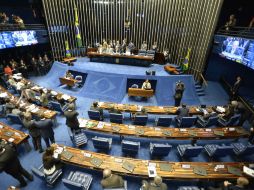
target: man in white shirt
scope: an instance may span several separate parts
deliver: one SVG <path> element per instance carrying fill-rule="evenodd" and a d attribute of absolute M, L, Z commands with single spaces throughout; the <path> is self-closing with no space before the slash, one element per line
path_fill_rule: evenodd
<path fill-rule="evenodd" d="M 149 90 L 151 89 L 151 85 L 148 79 L 143 83 L 142 88 L 142 89 Z"/>

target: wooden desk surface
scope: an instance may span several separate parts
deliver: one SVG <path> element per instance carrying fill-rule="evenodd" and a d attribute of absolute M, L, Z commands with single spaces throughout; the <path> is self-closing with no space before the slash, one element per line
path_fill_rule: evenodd
<path fill-rule="evenodd" d="M 68 58 L 63 58 L 63 61 L 64 63 L 69 62 L 76 61 L 78 59 L 75 57 L 72 57 Z"/>
<path fill-rule="evenodd" d="M 156 163 L 156 168 L 157 174 L 161 176 L 164 179 L 170 179 L 174 178 L 181 179 L 208 179 L 206 180 L 215 179 L 235 179 L 239 177 L 237 175 L 229 173 L 227 167 L 230 166 L 242 170 L 243 166 L 248 166 L 252 163 L 230 162 L 174 162 L 151 160 L 146 160 L 136 159 L 121 157 L 117 157 L 109 155 L 91 152 L 70 147 L 66 147 L 62 145 L 56 145 L 55 143 L 54 147 L 58 146 L 62 146 L 67 151 L 74 155 L 69 160 L 61 156 L 61 160 L 67 164 L 75 165 L 80 167 L 92 169 L 97 170 L 102 170 L 106 168 L 110 168 L 113 173 L 119 174 L 124 176 L 128 175 L 137 177 L 148 178 L 148 167 L 147 169 L 149 163 Z M 192 171 L 194 167 L 201 167 L 207 170 L 207 175 L 204 176 L 196 174 Z M 122 164 L 127 161 L 135 166 L 133 172 L 128 171 L 122 167 Z M 99 158 L 104 162 L 99 166 L 95 166 L 90 162 L 92 158 Z M 172 165 L 173 171 L 164 171 L 160 169 L 160 164 Z M 215 167 L 219 165 L 225 168 L 215 170 Z"/>
<path fill-rule="evenodd" d="M 134 96 L 147 97 L 151 97 L 155 94 L 154 93 L 153 89 L 147 90 L 139 88 L 128 88 L 128 96 Z"/>
<path fill-rule="evenodd" d="M 77 98 L 76 97 L 67 95 L 60 92 L 57 92 L 53 90 L 42 87 L 36 84 L 35 83 L 24 78 L 21 79 L 26 82 L 30 82 L 30 84 L 32 84 L 32 85 L 31 89 L 38 93 L 41 89 L 48 89 L 46 90 L 55 92 L 53 95 L 51 92 L 51 96 L 52 96 L 58 100 L 61 100 L 65 98 L 65 96 L 69 98 L 67 99 L 66 100 L 71 103 L 76 101 Z"/>
<path fill-rule="evenodd" d="M 74 86 L 77 81 L 78 83 L 78 81 L 72 78 L 60 77 L 59 79 L 61 84 L 64 84 L 72 87 L 73 86 Z"/>
<path fill-rule="evenodd" d="M 178 108 L 179 107 L 169 106 L 141 106 L 133 104 L 120 104 L 109 102 L 98 102 L 98 106 L 103 109 L 108 110 L 109 110 L 113 108 L 122 112 L 140 112 L 142 107 L 145 108 L 146 112 L 150 114 L 160 114 L 175 115 Z M 203 114 L 201 110 L 198 110 L 198 107 L 194 106 L 188 106 L 190 115 L 199 115 Z M 209 112 L 213 112 L 212 107 L 208 107 L 205 109 Z"/>
<path fill-rule="evenodd" d="M 0 138 L 5 139 L 7 141 L 11 138 L 15 139 L 14 140 L 13 142 L 15 145 L 19 145 L 25 141 L 29 138 L 29 135 L 23 132 L 10 127 L 10 126 L 7 125 L 1 122 L 0 123 Z M 8 134 L 9 132 L 11 136 L 8 136 Z"/>
<path fill-rule="evenodd" d="M 214 128 L 180 128 L 158 127 L 141 126 L 135 125 L 130 125 L 102 122 L 80 118 L 79 121 L 81 128 L 85 128 L 89 130 L 99 132 L 119 135 L 136 136 L 147 138 L 151 138 L 176 139 L 196 139 L 194 140 L 203 139 L 211 140 L 220 139 L 235 139 L 243 137 L 247 137 L 250 135 L 248 131 L 245 130 L 241 127 L 236 127 Z M 220 135 L 221 132 L 225 135 Z"/>
<path fill-rule="evenodd" d="M 35 105 L 23 100 L 22 99 L 19 105 L 19 106 L 27 111 L 28 111 L 32 114 L 36 115 L 43 114 L 45 118 L 52 119 L 54 119 L 57 114 L 57 112 L 52 110 L 46 109 L 46 108 Z M 0 86 L 0 93 L 6 93 L 10 100 L 13 104 L 17 104 L 19 98 L 13 95 L 7 90 L 4 87 Z"/>
<path fill-rule="evenodd" d="M 123 58 L 136 59 L 150 61 L 152 62 L 153 61 L 153 57 L 152 56 L 148 56 L 134 55 L 118 54 L 113 54 L 103 53 L 93 52 L 89 52 L 87 53 L 88 57 L 108 57 L 119 58 Z"/>

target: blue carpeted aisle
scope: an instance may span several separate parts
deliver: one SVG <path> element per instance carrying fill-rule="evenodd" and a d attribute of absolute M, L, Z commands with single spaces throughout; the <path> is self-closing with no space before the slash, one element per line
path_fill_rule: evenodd
<path fill-rule="evenodd" d="M 170 76 L 163 70 L 163 66 L 155 65 L 148 69 L 157 70 L 157 76 L 144 76 L 146 68 L 106 64 L 102 63 L 90 63 L 87 58 L 80 58 L 73 68 L 58 62 L 55 62 L 51 70 L 46 76 L 31 79 L 42 86 L 66 93 L 77 97 L 77 109 L 80 114 L 79 117 L 88 118 L 87 111 L 94 100 L 119 102 L 126 103 L 133 103 L 143 105 L 174 105 L 173 95 L 176 81 L 181 80 L 185 83 L 186 89 L 183 98 L 183 102 L 190 105 L 199 105 L 200 103 L 210 105 L 218 105 L 225 104 L 228 98 L 226 94 L 218 83 L 210 82 L 206 90 L 207 95 L 199 99 L 195 91 L 194 80 L 192 76 L 185 75 L 181 76 Z M 129 98 L 126 94 L 126 88 L 127 78 L 143 79 L 148 78 L 156 79 L 157 81 L 155 96 L 146 102 Z M 80 72 L 87 73 L 87 77 L 84 86 L 80 89 L 71 90 L 60 86 L 59 78 L 69 69 Z M 68 146 L 73 146 L 68 135 L 65 123 L 65 118 L 59 114 L 57 117 L 58 124 L 55 130 L 55 138 L 57 143 L 64 144 Z M 25 168 L 30 169 L 33 165 L 37 166 L 41 164 L 41 154 L 33 150 L 29 152 L 25 152 L 21 146 L 20 151 L 20 160 Z M 138 139 L 133 136 L 132 140 L 141 141 L 141 148 L 136 158 L 146 159 L 150 159 L 149 149 L 148 146 L 151 139 Z M 174 148 L 164 160 L 173 161 L 182 161 L 177 153 L 176 148 L 178 144 L 188 143 L 191 141 L 179 141 L 171 140 L 167 143 L 173 144 Z M 10 185 L 17 185 L 18 182 L 4 173 L 0 174 L 0 190 L 5 189 Z M 36 176 L 34 182 L 29 182 L 27 187 L 23 189 L 29 190 L 50 189 L 41 181 Z M 114 136 L 112 149 L 108 154 L 118 156 L 122 156 L 120 141 L 118 136 Z M 101 190 L 100 182 L 101 174 L 91 171 L 86 171 L 93 174 L 94 179 L 91 190 Z M 141 179 L 128 178 L 128 189 L 133 190 L 140 189 Z M 184 184 L 173 181 L 168 182 L 170 190 L 177 190 L 177 186 Z M 209 160 L 204 152 L 198 157 L 191 160 L 205 162 Z M 77 168 L 70 166 L 66 166 L 64 176 L 66 176 L 70 170 L 76 170 L 85 171 L 85 169 Z M 68 189 L 59 181 L 53 189 L 60 190 Z M 96 152 L 90 140 L 84 149 Z M 147 125 L 153 126 L 156 116 L 151 116 Z M 234 161 L 235 157 L 226 157 L 220 161 Z M 126 114 L 124 123 L 130 123 L 128 116 L 130 114 Z M 99 134 L 91 132 L 87 134 L 89 138 Z M 12 124 L 2 118 L 1 121 L 11 125 Z M 109 121 L 105 112 L 105 121 Z M 197 183 L 195 182 L 183 182 L 187 184 Z M 223 143 L 228 143 L 231 141 L 223 141 Z M 199 143 L 204 144 L 207 142 L 200 142 Z M 45 148 L 44 141 L 42 146 Z"/>

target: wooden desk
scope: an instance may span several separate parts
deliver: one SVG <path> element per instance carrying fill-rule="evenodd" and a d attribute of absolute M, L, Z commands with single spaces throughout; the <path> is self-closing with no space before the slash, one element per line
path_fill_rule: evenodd
<path fill-rule="evenodd" d="M 63 63 L 68 63 L 76 61 L 78 59 L 75 57 L 71 57 L 69 58 L 63 58 Z"/>
<path fill-rule="evenodd" d="M 20 107 L 21 108 L 29 112 L 33 115 L 38 115 L 43 114 L 44 117 L 48 119 L 55 119 L 57 114 L 57 112 L 52 110 L 46 109 L 46 108 L 35 105 L 23 100 L 22 99 L 19 105 Z M 11 93 L 1 86 L 0 87 L 0 93 L 6 93 L 6 96 L 10 98 L 11 103 L 16 104 L 17 104 L 19 98 L 11 94 Z"/>
<path fill-rule="evenodd" d="M 52 91 L 56 93 L 51 93 L 51 96 L 57 100 L 59 101 L 64 100 L 69 102 L 70 103 L 75 103 L 75 102 L 77 98 L 72 96 L 66 95 L 60 92 L 57 92 L 53 90 L 49 89 L 47 89 L 46 87 L 47 91 Z M 42 89 L 46 89 L 43 87 L 42 87 L 36 84 L 31 81 L 28 80 L 24 78 L 21 79 L 26 82 L 31 82 L 29 83 L 33 85 L 32 86 L 31 89 L 38 93 L 40 93 L 41 88 Z M 68 99 L 64 98 L 67 97 L 68 97 Z"/>
<path fill-rule="evenodd" d="M 128 91 L 128 96 L 137 96 L 149 98 L 153 96 L 154 94 L 154 93 L 153 89 L 149 90 L 142 89 L 138 88 L 129 88 Z"/>
<path fill-rule="evenodd" d="M 76 84 L 77 80 L 69 78 L 61 77 L 59 79 L 61 84 L 63 85 L 67 85 L 68 87 L 72 87 Z"/>
<path fill-rule="evenodd" d="M 23 132 L 10 127 L 10 126 L 7 125 L 1 122 L 0 123 L 0 138 L 5 139 L 7 141 L 11 138 L 15 139 L 14 140 L 13 142 L 15 145 L 19 145 L 25 142 L 27 143 L 27 141 L 29 137 L 29 135 Z M 12 136 L 7 136 L 10 135 Z"/>
<path fill-rule="evenodd" d="M 227 139 L 236 139 L 244 137 L 249 137 L 250 133 L 241 127 L 236 127 L 214 128 L 182 128 L 156 127 L 141 126 L 133 125 L 129 125 L 112 123 L 102 122 L 80 118 L 79 120 L 80 128 L 86 128 L 87 130 L 99 132 L 103 133 L 114 134 L 124 136 L 135 136 L 147 138 L 168 139 L 172 139 L 185 140 L 189 139 L 194 140 L 206 140 Z M 221 132 L 225 135 L 219 135 L 215 132 Z M 100 127 L 98 129 L 98 123 Z M 229 131 L 234 130 L 235 131 Z"/>
<path fill-rule="evenodd" d="M 130 113 L 140 112 L 142 108 L 145 108 L 146 112 L 150 114 L 159 114 L 172 115 L 176 115 L 176 114 L 178 107 L 170 106 L 141 106 L 133 104 L 120 104 L 109 102 L 98 102 L 98 107 L 106 110 L 110 110 L 113 109 L 113 108 L 122 112 L 132 112 Z M 201 115 L 204 113 L 200 110 L 199 110 L 197 106 L 188 106 L 190 115 Z M 209 112 L 213 112 L 213 108 L 212 107 L 208 107 L 205 109 Z"/>
<path fill-rule="evenodd" d="M 112 63 L 128 65 L 143 66 L 150 66 L 154 59 L 152 56 L 145 56 L 135 55 L 117 54 L 100 53 L 96 52 L 88 52 L 87 54 L 90 59 L 91 62 L 99 62 Z"/>
<path fill-rule="evenodd" d="M 90 169 L 97 170 L 101 171 L 106 168 L 110 168 L 112 171 L 114 173 L 125 176 L 127 175 L 131 176 L 144 178 L 148 178 L 148 169 L 147 167 L 149 163 L 156 163 L 156 168 L 157 174 L 161 176 L 164 179 L 193 179 L 191 180 L 200 179 L 212 180 L 219 179 L 235 179 L 239 177 L 239 176 L 229 173 L 227 169 L 228 166 L 234 167 L 242 170 L 243 166 L 248 166 L 252 163 L 232 162 L 174 162 L 151 160 L 146 160 L 136 159 L 121 157 L 116 157 L 109 155 L 97 153 L 92 152 L 69 147 L 65 147 L 65 150 L 73 154 L 72 158 L 68 160 L 61 155 L 61 159 L 64 163 Z M 194 167 L 200 167 L 204 168 L 208 172 L 206 176 L 199 175 L 194 173 L 193 170 Z M 122 164 L 127 161 L 135 166 L 133 172 L 128 171 L 122 167 Z M 93 157 L 99 158 L 103 161 L 101 165 L 97 167 L 90 162 Z M 173 169 L 172 171 L 164 171 L 160 169 L 160 164 L 164 164 L 171 165 Z M 225 168 L 219 169 L 215 171 L 215 167 L 218 165 L 224 165 Z M 190 166 L 190 168 L 183 168 L 183 164 L 185 166 Z M 63 145 L 57 145 L 53 145 L 53 147 L 59 146 L 64 147 Z M 86 155 L 85 157 L 84 152 Z"/>

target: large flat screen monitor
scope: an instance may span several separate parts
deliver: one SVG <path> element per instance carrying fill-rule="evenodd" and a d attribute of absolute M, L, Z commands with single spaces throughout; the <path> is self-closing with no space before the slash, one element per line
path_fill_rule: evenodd
<path fill-rule="evenodd" d="M 36 31 L 32 30 L 26 30 L 24 31 L 16 31 L 0 32 L 0 49 L 11 48 L 15 47 L 31 45 L 39 43 L 38 42 L 36 34 Z"/>
<path fill-rule="evenodd" d="M 250 68 L 254 69 L 254 40 L 250 39 L 236 37 L 222 36 L 215 36 L 215 43 L 219 44 L 218 45 L 216 49 L 215 47 L 215 52 L 219 54 L 220 56 L 233 61 L 237 62 L 246 66 Z"/>

